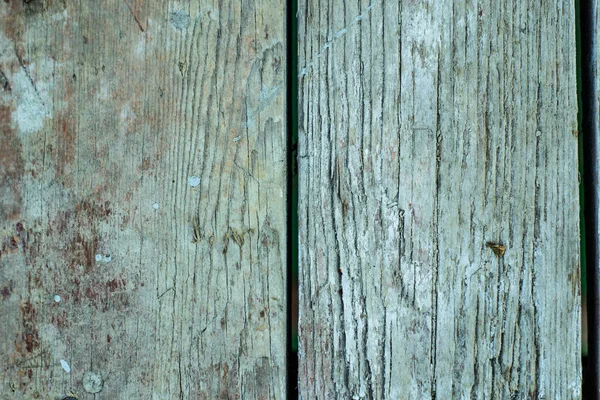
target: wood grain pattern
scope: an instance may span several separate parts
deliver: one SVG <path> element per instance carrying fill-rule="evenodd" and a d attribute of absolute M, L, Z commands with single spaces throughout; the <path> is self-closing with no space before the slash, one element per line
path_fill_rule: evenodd
<path fill-rule="evenodd" d="M 578 221 L 577 116 L 574 3 L 570 1 L 516 2 L 498 1 L 320 1 L 299 3 L 299 192 L 300 288 L 299 389 L 303 398 L 504 398 L 579 398 L 581 394 L 579 236 Z"/>
<path fill-rule="evenodd" d="M 0 241 L 0 399 L 57 399 L 71 392 L 81 399 L 143 399 L 284 398 L 286 394 L 285 195 L 285 7 L 278 0 L 170 2 L 145 0 L 93 1 L 7 0 L 0 3 Z"/>

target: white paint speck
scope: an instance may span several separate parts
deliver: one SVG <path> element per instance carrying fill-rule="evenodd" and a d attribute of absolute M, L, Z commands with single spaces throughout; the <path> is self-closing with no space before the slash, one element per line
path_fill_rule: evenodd
<path fill-rule="evenodd" d="M 58 294 L 54 296 L 54 301 L 58 303 L 61 301 L 61 298 Z"/>
<path fill-rule="evenodd" d="M 103 257 L 102 256 L 101 254 L 96 254 L 95 259 L 97 262 L 101 261 Z"/>
<path fill-rule="evenodd" d="M 238 136 L 233 139 L 234 143 L 235 142 L 239 141 L 242 137 L 241 135 Z"/>
<path fill-rule="evenodd" d="M 112 259 L 111 255 L 104 255 L 104 261 L 107 263 L 111 261 Z"/>
<path fill-rule="evenodd" d="M 71 372 L 71 368 L 68 362 L 62 359 L 61 358 L 60 363 L 61 365 L 64 370 L 68 373 L 70 373 Z"/>
<path fill-rule="evenodd" d="M 158 210 L 159 208 L 159 204 L 158 203 L 154 203 L 153 206 L 154 209 Z"/>
<path fill-rule="evenodd" d="M 188 178 L 188 184 L 192 187 L 197 187 L 200 183 L 200 178 L 196 176 L 192 176 Z"/>

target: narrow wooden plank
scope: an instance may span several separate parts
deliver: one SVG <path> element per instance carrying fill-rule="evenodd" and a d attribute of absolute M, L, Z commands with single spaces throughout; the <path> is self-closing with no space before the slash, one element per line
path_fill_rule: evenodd
<path fill-rule="evenodd" d="M 403 1 L 326 1 L 300 2 L 299 18 L 299 147 L 300 325 L 299 389 L 303 398 L 577 398 L 581 397 L 579 238 L 578 221 L 577 116 L 574 5 L 572 1 L 516 2 L 483 0 Z"/>
<path fill-rule="evenodd" d="M 142 399 L 285 398 L 286 392 L 285 136 L 284 100 L 285 86 L 285 7 L 276 0 L 238 1 L 159 2 L 154 0 L 66 1 L 9 1 L 0 3 L 0 201 L 1 246 L 0 263 L 0 399 L 60 398 L 71 391 L 80 399 Z"/>

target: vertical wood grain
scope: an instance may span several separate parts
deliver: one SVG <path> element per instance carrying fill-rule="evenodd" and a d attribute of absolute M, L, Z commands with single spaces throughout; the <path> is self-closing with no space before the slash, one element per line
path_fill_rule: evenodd
<path fill-rule="evenodd" d="M 319 0 L 299 3 L 299 212 L 300 266 L 299 389 L 303 398 L 577 398 L 581 397 L 580 334 L 579 215 L 577 151 L 577 116 L 574 3 L 561 0 L 540 2 L 476 1 L 363 1 Z"/>
<path fill-rule="evenodd" d="M 141 399 L 286 398 L 286 323 L 285 134 L 285 5 L 275 0 L 235 1 L 162 2 L 151 0 L 70 1 L 62 0 L 4 0 L 0 5 L 0 319 L 0 399 L 61 398 L 70 392 L 80 399 Z"/>

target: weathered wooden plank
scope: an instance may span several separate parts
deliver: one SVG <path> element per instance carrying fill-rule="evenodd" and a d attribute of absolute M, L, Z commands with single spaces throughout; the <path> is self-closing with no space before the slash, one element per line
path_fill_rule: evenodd
<path fill-rule="evenodd" d="M 578 194 L 574 3 L 561 0 L 543 2 L 471 1 L 332 1 L 299 3 L 299 192 L 300 288 L 299 390 L 304 398 L 577 398 L 581 396 Z"/>
<path fill-rule="evenodd" d="M 0 180 L 2 246 L 0 256 L 0 399 L 59 398 L 71 391 L 80 399 L 113 399 L 284 398 L 286 393 L 285 196 L 285 8 L 276 0 L 171 2 L 133 0 L 89 1 L 9 0 L 0 4 Z"/>

